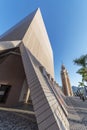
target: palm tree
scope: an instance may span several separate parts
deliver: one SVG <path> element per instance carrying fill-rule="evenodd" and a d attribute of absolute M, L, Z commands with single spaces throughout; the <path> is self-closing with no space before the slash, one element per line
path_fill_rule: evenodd
<path fill-rule="evenodd" d="M 73 62 L 75 63 L 73 64 L 76 64 L 82 67 L 76 72 L 82 76 L 82 82 L 85 81 L 87 82 L 87 53 L 86 55 L 82 55 L 80 58 L 76 58 Z"/>
<path fill-rule="evenodd" d="M 84 82 L 77 82 L 79 83 L 78 87 L 83 87 L 84 86 Z"/>
<path fill-rule="evenodd" d="M 82 81 L 86 81 L 87 83 L 87 67 L 83 67 L 81 68 L 76 72 L 81 75 L 82 75 Z"/>
<path fill-rule="evenodd" d="M 86 55 L 82 55 L 80 58 L 76 58 L 74 61 L 74 64 L 76 64 L 83 67 L 87 67 L 87 53 Z"/>

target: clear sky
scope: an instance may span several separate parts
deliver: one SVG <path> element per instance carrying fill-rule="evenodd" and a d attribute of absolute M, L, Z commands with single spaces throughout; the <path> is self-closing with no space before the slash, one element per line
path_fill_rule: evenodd
<path fill-rule="evenodd" d="M 84 54 L 87 54 L 87 0 L 0 0 L 0 35 L 4 33 L 7 30 L 18 22 L 26 16 L 31 12 L 37 8 L 40 7 L 42 14 L 46 27 L 49 37 L 53 50 L 54 55 L 55 73 L 55 77 L 57 82 L 61 85 L 61 80 L 60 76 L 61 64 L 64 63 L 69 73 L 70 78 L 71 82 L 71 85 L 78 85 L 78 82 L 81 81 L 81 77 L 75 72 L 80 68 L 73 64 L 73 59 L 77 58 Z"/>

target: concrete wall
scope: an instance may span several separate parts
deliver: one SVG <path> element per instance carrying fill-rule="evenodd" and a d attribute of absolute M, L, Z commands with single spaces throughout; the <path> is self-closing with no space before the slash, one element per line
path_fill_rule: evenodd
<path fill-rule="evenodd" d="M 25 35 L 23 39 L 23 42 L 26 47 L 35 57 L 46 69 L 48 73 L 49 72 L 53 78 L 54 76 L 54 65 L 53 58 L 53 54 L 50 42 L 47 34 L 43 20 L 41 15 L 40 10 L 38 10 L 35 15 Z"/>
<path fill-rule="evenodd" d="M 25 78 L 23 85 L 20 96 L 19 101 L 19 102 L 23 102 L 27 103 L 28 99 L 29 99 L 30 91 L 30 90 L 27 83 L 26 79 Z"/>
<path fill-rule="evenodd" d="M 4 105 L 9 106 L 16 105 L 18 102 L 19 98 L 23 83 L 25 78 L 25 74 L 23 68 L 22 62 L 21 60 L 21 56 L 11 55 L 9 55 L 0 65 L 0 84 L 7 84 L 12 86 L 9 93 L 8 97 L 6 101 L 6 104 L 0 104 L 2 106 L 6 106 Z"/>
<path fill-rule="evenodd" d="M 0 51 L 1 51 L 13 48 L 19 45 L 21 41 L 3 41 L 1 42 L 0 43 Z"/>

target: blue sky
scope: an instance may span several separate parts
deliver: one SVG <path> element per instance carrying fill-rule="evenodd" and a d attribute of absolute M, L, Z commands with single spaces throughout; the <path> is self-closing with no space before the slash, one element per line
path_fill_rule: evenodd
<path fill-rule="evenodd" d="M 79 69 L 79 67 L 73 64 L 73 59 L 80 57 L 82 55 L 87 53 L 87 0 L 42 0 L 0 0 L 0 35 L 4 33 L 7 30 L 18 22 L 31 12 L 37 8 L 40 7 L 42 14 L 46 27 L 49 37 L 53 50 L 54 55 L 55 73 L 55 77 L 57 82 L 61 85 L 61 80 L 60 76 L 61 64 L 64 63 L 69 73 L 71 84 L 72 85 L 78 85 L 78 82 L 81 81 L 81 77 L 75 72 Z"/>

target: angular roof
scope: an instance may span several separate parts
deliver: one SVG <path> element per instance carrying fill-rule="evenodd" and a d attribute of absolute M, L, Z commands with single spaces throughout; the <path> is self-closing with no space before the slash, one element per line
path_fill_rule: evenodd
<path fill-rule="evenodd" d="M 32 54 L 44 67 L 45 65 L 45 67 L 48 73 L 49 72 L 52 76 L 53 78 L 54 76 L 54 67 L 53 58 L 53 54 L 51 46 L 47 32 L 45 26 L 40 10 L 41 9 L 38 9 L 36 10 L 25 18 L 20 22 L 4 34 L 0 37 L 0 51 L 5 50 L 16 47 L 16 46 L 20 46 L 21 44 L 25 44 L 24 45 Z"/>
<path fill-rule="evenodd" d="M 0 37 L 0 41 L 11 41 L 18 40 L 22 40 L 23 37 L 26 32 L 34 17 L 38 9 L 36 10 L 29 15 L 27 16 L 17 24 L 13 27 L 10 29 Z"/>

